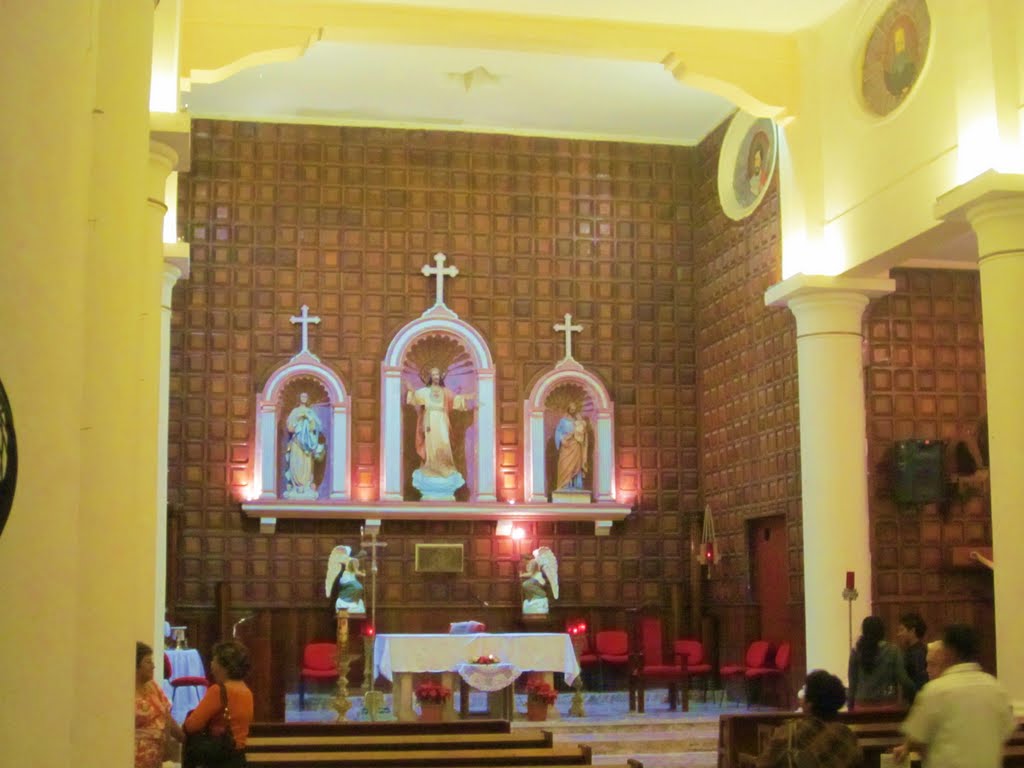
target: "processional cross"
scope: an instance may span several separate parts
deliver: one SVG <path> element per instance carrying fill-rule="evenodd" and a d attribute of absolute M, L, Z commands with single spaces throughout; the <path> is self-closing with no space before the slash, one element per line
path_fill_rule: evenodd
<path fill-rule="evenodd" d="M 317 316 L 309 316 L 309 309 L 307 305 L 301 305 L 301 316 L 292 316 L 289 321 L 293 324 L 302 324 L 302 347 L 300 353 L 305 353 L 309 354 L 308 341 L 308 329 L 310 324 L 320 324 L 321 318 Z"/>
<path fill-rule="evenodd" d="M 443 280 L 445 276 L 453 278 L 459 274 L 459 270 L 455 266 L 445 267 L 444 265 L 447 259 L 446 254 L 438 252 L 433 258 L 437 266 L 433 268 L 426 264 L 422 267 L 421 271 L 424 276 L 436 275 L 436 291 L 435 306 L 443 305 Z"/>
<path fill-rule="evenodd" d="M 370 640 L 367 675 L 369 680 L 369 687 L 364 697 L 364 706 L 371 721 L 375 721 L 379 719 L 384 702 L 384 698 L 382 693 L 375 691 L 374 686 L 376 674 L 375 648 L 376 642 L 376 605 L 378 565 L 377 560 L 377 552 L 379 548 L 387 547 L 387 543 L 377 541 L 379 526 L 370 526 L 368 542 L 363 526 L 360 530 L 360 545 L 362 549 L 369 548 L 371 558 L 370 625 L 373 631 L 373 635 Z"/>
<path fill-rule="evenodd" d="M 580 332 L 584 329 L 582 325 L 572 325 L 572 315 L 567 312 L 564 316 L 564 323 L 556 324 L 552 327 L 557 331 L 564 331 L 565 337 L 565 355 L 564 359 L 573 359 L 572 350 L 572 332 Z"/>

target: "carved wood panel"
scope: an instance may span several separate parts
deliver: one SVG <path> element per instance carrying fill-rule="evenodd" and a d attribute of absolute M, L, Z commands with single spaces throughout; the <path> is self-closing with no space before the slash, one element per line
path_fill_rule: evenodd
<path fill-rule="evenodd" d="M 413 521 L 385 524 L 379 588 L 383 621 L 430 623 L 488 615 L 495 626 L 513 625 L 520 607 L 519 557 L 538 545 L 550 545 L 560 559 L 561 593 L 557 606 L 568 613 L 596 611 L 595 620 L 612 623 L 622 606 L 666 599 L 672 586 L 687 582 L 688 527 L 681 514 L 696 505 L 695 313 L 690 199 L 692 150 L 686 148 L 437 132 L 198 121 L 193 124 L 193 162 L 179 201 L 180 232 L 192 245 L 192 275 L 175 291 L 172 327 L 169 496 L 179 508 L 178 561 L 168 593 L 176 609 L 200 610 L 212 603 L 215 584 L 228 581 L 234 605 L 330 610 L 322 589 L 327 556 L 336 543 L 357 544 L 357 522 L 280 520 L 275 536 L 263 536 L 238 508 L 252 471 L 254 396 L 270 372 L 298 350 L 298 332 L 287 320 L 304 303 L 323 320 L 310 334 L 312 350 L 342 377 L 353 397 L 353 496 L 373 498 L 378 482 L 380 361 L 393 333 L 433 302 L 434 284 L 418 272 L 436 251 L 444 251 L 462 273 L 445 288 L 447 304 L 484 334 L 496 359 L 498 488 L 504 499 L 522 499 L 522 406 L 528 381 L 562 357 L 562 338 L 550 327 L 569 311 L 585 330 L 574 338 L 574 355 L 605 381 L 616 403 L 617 486 L 622 497 L 636 500 L 637 512 L 607 539 L 595 540 L 589 523 L 526 523 L 520 552 L 510 539 L 495 538 L 494 523 Z M 462 575 L 415 573 L 416 543 L 463 544 L 467 558 Z"/>

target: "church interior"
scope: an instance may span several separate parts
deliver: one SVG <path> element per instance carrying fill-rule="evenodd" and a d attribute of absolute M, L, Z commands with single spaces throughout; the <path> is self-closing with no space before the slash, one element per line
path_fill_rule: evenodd
<path fill-rule="evenodd" d="M 782 677 L 793 694 L 812 668 L 845 673 L 862 618 L 880 615 L 892 632 L 906 611 L 919 611 L 933 633 L 956 621 L 978 629 L 983 659 L 1024 714 L 1024 622 L 1016 613 L 1024 571 L 1009 552 L 1024 536 L 1024 460 L 1021 344 L 1015 318 L 1024 272 L 1024 7 L 1011 0 L 793 0 L 768 6 L 735 0 L 525 0 L 512 6 L 490 0 L 40 0 L 4 8 L 4 182 L 0 373 L 7 406 L 0 483 L 0 690 L 19 705 L 0 721 L 0 744 L 23 765 L 126 765 L 132 742 L 130 646 L 138 639 L 162 649 L 165 623 L 185 627 L 188 645 L 202 651 L 234 632 L 260 648 L 264 665 L 253 681 L 260 720 L 283 720 L 286 696 L 299 690 L 303 647 L 336 636 L 330 557 L 342 545 L 360 559 L 364 612 L 353 611 L 352 634 L 445 634 L 452 622 L 481 621 L 491 633 L 584 631 L 586 641 L 657 618 L 665 639 L 699 639 L 713 668 L 740 663 L 756 639 L 793 652 Z M 538 592 L 523 586 L 536 553 L 557 563 Z M 566 460 L 561 421 L 576 413 L 583 447 Z"/>

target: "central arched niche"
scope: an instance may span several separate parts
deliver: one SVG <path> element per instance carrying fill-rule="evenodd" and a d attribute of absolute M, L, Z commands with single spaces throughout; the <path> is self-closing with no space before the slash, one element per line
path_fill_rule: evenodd
<path fill-rule="evenodd" d="M 382 364 L 380 499 L 392 501 L 419 501 L 420 493 L 412 486 L 412 473 L 421 463 L 415 448 L 416 408 L 406 404 L 407 391 L 423 387 L 431 367 L 437 367 L 445 373 L 445 386 L 457 394 L 474 396 L 471 410 L 450 413 L 453 456 L 456 467 L 467 481 L 455 494 L 455 501 L 495 501 L 495 375 L 490 351 L 479 332 L 441 305 L 402 328 L 392 340 Z"/>
<path fill-rule="evenodd" d="M 403 392 L 429 385 L 431 369 L 437 368 L 442 374 L 444 387 L 469 400 L 467 409 L 452 409 L 449 414 L 450 426 L 450 441 L 455 467 L 467 482 L 455 492 L 455 500 L 465 501 L 470 498 L 470 479 L 478 475 L 476 449 L 478 442 L 477 426 L 474 416 L 478 386 L 478 377 L 470 355 L 460 339 L 441 333 L 426 333 L 411 343 L 404 358 L 402 372 Z M 416 436 L 419 423 L 419 408 L 409 404 L 403 393 L 402 443 L 403 466 L 402 471 L 404 500 L 419 500 L 421 494 L 412 484 L 412 474 L 420 464 Z"/>

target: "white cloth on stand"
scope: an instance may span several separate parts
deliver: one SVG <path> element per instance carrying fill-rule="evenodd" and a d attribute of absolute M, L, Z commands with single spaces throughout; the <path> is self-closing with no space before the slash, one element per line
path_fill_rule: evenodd
<path fill-rule="evenodd" d="M 205 689 L 188 686 L 183 686 L 175 690 L 168 679 L 163 682 L 163 690 L 172 704 L 171 716 L 179 723 L 183 722 L 187 714 L 198 705 L 201 696 L 205 693 Z M 171 664 L 171 679 L 188 676 L 201 677 L 206 677 L 203 661 L 198 651 L 194 649 L 165 650 Z"/>
<path fill-rule="evenodd" d="M 465 682 L 474 689 L 487 692 L 493 692 L 501 690 L 511 685 L 520 674 L 522 670 L 513 664 L 506 663 L 482 664 L 466 663 L 459 666 L 456 671 Z"/>

